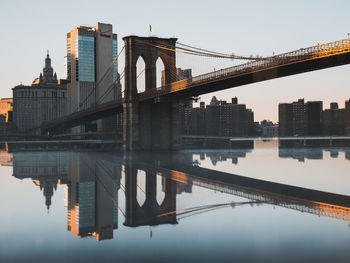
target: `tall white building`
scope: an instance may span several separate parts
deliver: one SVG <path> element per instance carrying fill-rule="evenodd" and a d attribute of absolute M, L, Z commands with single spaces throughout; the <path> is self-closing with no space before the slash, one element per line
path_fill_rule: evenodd
<path fill-rule="evenodd" d="M 113 34 L 113 29 L 111 24 L 97 23 L 94 27 L 79 26 L 75 28 L 67 34 L 67 55 L 68 103 L 68 114 L 93 107 L 96 105 L 117 99 L 120 89 L 117 82 L 118 78 L 117 63 L 110 67 L 112 63 L 117 56 L 118 52 L 117 41 L 117 34 Z M 89 123 L 72 130 L 76 132 L 98 131 L 111 129 L 111 124 L 116 122 L 115 116 L 110 118 Z"/>

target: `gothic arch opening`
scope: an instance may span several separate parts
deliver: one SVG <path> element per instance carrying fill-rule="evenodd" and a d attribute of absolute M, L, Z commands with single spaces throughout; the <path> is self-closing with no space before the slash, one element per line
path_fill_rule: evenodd
<path fill-rule="evenodd" d="M 166 187 L 165 180 L 166 179 L 163 175 L 162 177 L 161 174 L 157 173 L 157 189 L 156 198 L 158 205 L 161 205 L 163 203 L 165 196 L 165 190 L 166 192 L 165 185 Z"/>
<path fill-rule="evenodd" d="M 165 86 L 166 81 L 165 74 L 165 67 L 162 59 L 160 58 L 162 57 L 158 57 L 157 61 L 156 62 L 156 88 L 159 89 Z"/>
<path fill-rule="evenodd" d="M 136 66 L 136 76 L 137 80 L 136 82 L 137 88 L 137 92 L 140 93 L 145 91 L 146 85 L 146 71 L 145 73 L 146 66 L 145 62 L 142 56 L 140 56 L 137 61 Z"/>
<path fill-rule="evenodd" d="M 146 175 L 145 171 L 138 170 L 137 172 L 136 189 L 136 198 L 138 203 L 140 207 L 142 207 L 146 200 L 146 192 L 145 194 L 146 188 Z"/>

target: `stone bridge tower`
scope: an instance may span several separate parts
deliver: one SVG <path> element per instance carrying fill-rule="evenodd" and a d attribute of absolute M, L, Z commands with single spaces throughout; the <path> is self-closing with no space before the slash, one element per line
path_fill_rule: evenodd
<path fill-rule="evenodd" d="M 126 163 L 125 168 L 125 196 L 126 200 L 125 211 L 125 220 L 124 225 L 134 227 L 148 225 L 171 224 L 177 224 L 176 215 L 176 205 L 177 183 L 171 179 L 164 177 L 162 186 L 165 195 L 163 200 L 159 205 L 156 198 L 157 196 L 157 188 L 160 189 L 157 185 L 157 175 L 153 172 L 146 172 L 145 202 L 141 207 L 137 201 L 137 173 L 138 169 L 131 163 Z"/>
<path fill-rule="evenodd" d="M 165 39 L 166 38 L 148 37 L 128 36 L 123 38 L 125 45 L 125 102 L 123 106 L 123 132 L 124 150 L 128 151 L 143 150 L 172 150 L 179 147 L 180 131 L 179 104 L 178 100 L 163 97 L 146 101 L 140 102 L 138 98 L 137 85 L 137 72 L 136 63 L 141 55 L 145 63 L 145 89 L 147 93 L 152 89 L 156 90 L 156 62 L 159 57 L 164 63 L 164 86 L 172 82 L 176 81 L 176 57 L 174 51 L 177 39 L 173 38 Z M 159 45 L 166 47 L 166 49 L 159 48 Z"/>

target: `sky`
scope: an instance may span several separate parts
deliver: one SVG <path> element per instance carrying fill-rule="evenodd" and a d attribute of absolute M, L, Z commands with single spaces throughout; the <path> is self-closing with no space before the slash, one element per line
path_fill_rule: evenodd
<path fill-rule="evenodd" d="M 231 0 L 218 0 L 138 1 L 101 0 L 97 1 L 82 0 L 0 0 L 0 22 L 2 26 L 0 46 L 0 72 L 1 76 L 0 97 L 12 97 L 12 88 L 21 83 L 29 85 L 39 74 L 44 65 L 44 59 L 48 49 L 52 60 L 52 65 L 59 78 L 65 78 L 66 33 L 78 25 L 94 26 L 96 22 L 109 23 L 113 25 L 113 31 L 118 34 L 118 44 L 120 49 L 123 45 L 122 37 L 129 35 L 150 36 L 149 25 L 152 25 L 152 35 L 160 37 L 177 37 L 179 42 L 206 49 L 246 56 L 251 54 L 265 56 L 286 52 L 314 45 L 347 38 L 347 34 L 350 30 L 350 21 L 349 17 L 350 1 L 333 0 L 332 2 L 322 0 L 294 1 L 254 0 L 235 1 Z M 245 104 L 254 111 L 256 121 L 266 119 L 278 121 L 278 103 L 295 101 L 299 98 L 324 101 L 324 108 L 329 108 L 329 102 L 338 102 L 340 107 L 344 107 L 344 101 L 350 98 L 350 65 L 337 67 L 256 83 L 201 96 L 200 100 L 208 103 L 213 95 L 220 99 L 230 101 L 232 97 L 237 96 L 240 103 Z M 229 60 L 178 56 L 176 64 L 180 67 L 191 67 L 194 75 L 238 64 L 238 62 Z M 123 72 L 123 58 L 119 64 L 119 71 Z"/>

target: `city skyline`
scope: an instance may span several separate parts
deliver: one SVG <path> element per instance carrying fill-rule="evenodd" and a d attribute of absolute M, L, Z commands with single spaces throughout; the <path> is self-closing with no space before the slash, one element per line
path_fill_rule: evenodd
<path fill-rule="evenodd" d="M 271 1 L 262 3 L 251 1 L 245 3 L 224 1 L 219 3 L 204 2 L 203 6 L 197 7 L 197 12 L 193 14 L 194 1 L 186 2 L 181 1 L 173 7 L 171 12 L 181 14 L 180 19 L 166 19 L 169 15 L 169 8 L 160 5 L 159 0 L 148 3 L 127 3 L 106 1 L 97 5 L 90 1 L 84 1 L 84 12 L 78 13 L 74 12 L 83 2 L 79 1 L 69 4 L 71 8 L 65 9 L 65 1 L 55 2 L 35 1 L 35 4 L 22 1 L 5 1 L 0 4 L 3 13 L 1 19 L 4 25 L 16 11 L 17 22 L 4 28 L 4 34 L 10 36 L 9 41 L 0 43 L 2 60 L 1 70 L 4 74 L 0 97 L 11 97 L 11 89 L 20 83 L 29 84 L 37 73 L 37 68 L 41 67 L 41 57 L 48 48 L 54 61 L 53 66 L 57 71 L 58 77 L 65 77 L 64 57 L 66 53 L 66 41 L 65 34 L 77 25 L 92 25 L 98 22 L 111 23 L 119 37 L 118 46 L 122 47 L 122 37 L 133 34 L 147 36 L 151 34 L 160 37 L 177 37 L 180 42 L 218 51 L 240 55 L 257 55 L 268 56 L 317 44 L 346 38 L 349 28 L 342 22 L 350 5 L 345 1 L 339 1 L 332 6 L 314 1 L 304 2 L 285 2 Z M 201 96 L 201 101 L 208 103 L 213 95 L 223 100 L 236 96 L 255 111 L 255 118 L 259 121 L 266 119 L 278 121 L 278 103 L 294 101 L 299 98 L 307 100 L 322 100 L 326 106 L 331 102 L 338 102 L 340 107 L 344 106 L 344 101 L 350 97 L 346 91 L 350 85 L 350 81 L 346 76 L 349 69 L 349 65 L 253 84 Z M 202 64 L 197 60 L 185 61 L 178 57 L 178 68 L 193 68 L 193 75 L 235 65 L 239 62 L 206 60 Z M 32 17 L 31 13 L 39 6 L 44 17 Z M 124 57 L 118 66 L 121 73 Z M 29 40 L 23 48 L 23 39 Z M 232 28 L 232 33 L 227 33 L 227 28 Z M 149 25 L 152 25 L 152 33 L 149 32 Z M 249 16 L 256 17 L 251 22 Z M 46 27 L 42 26 L 44 18 Z M 63 14 L 66 20 L 60 19 Z M 317 2 L 317 12 L 314 10 Z M 241 12 L 231 12 L 237 9 Z M 280 20 L 277 25 L 274 20 Z M 18 9 L 19 4 L 24 8 Z M 20 34 L 13 34 L 14 30 Z M 36 34 L 32 31 L 41 31 Z"/>

